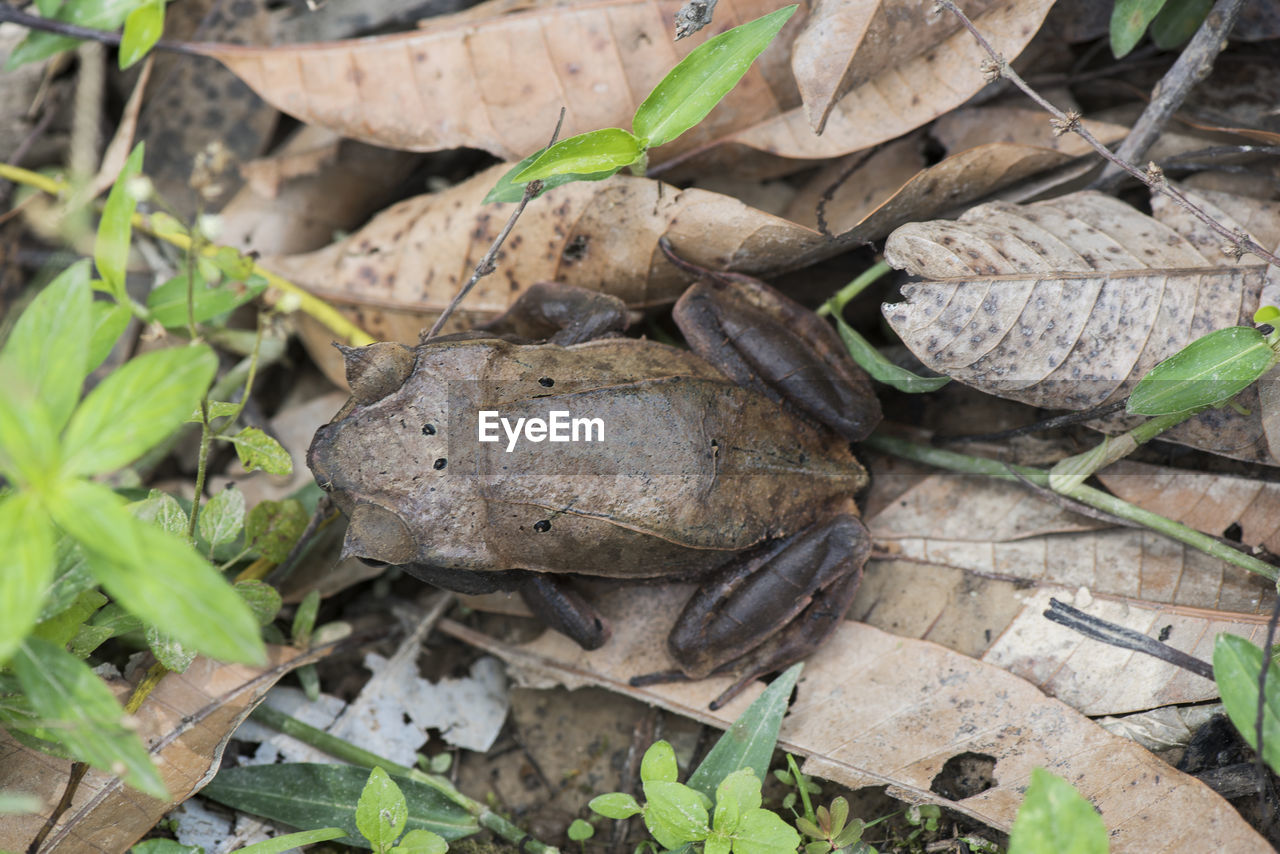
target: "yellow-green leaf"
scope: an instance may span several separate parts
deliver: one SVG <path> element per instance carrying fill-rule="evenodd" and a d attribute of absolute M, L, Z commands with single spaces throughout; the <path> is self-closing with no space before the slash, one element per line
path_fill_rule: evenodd
<path fill-rule="evenodd" d="M 635 136 L 620 128 L 608 128 L 578 135 L 557 143 L 546 150 L 511 180 L 517 184 L 564 175 L 592 174 L 606 172 L 612 173 L 637 161 L 644 152 L 644 146 Z"/>
<path fill-rule="evenodd" d="M 1277 358 L 1260 331 L 1251 327 L 1229 327 L 1208 334 L 1194 341 L 1178 353 L 1155 366 L 1134 388 L 1127 405 L 1127 412 L 1151 416 L 1174 413 L 1222 403 L 1247 387 L 1275 364 Z"/>

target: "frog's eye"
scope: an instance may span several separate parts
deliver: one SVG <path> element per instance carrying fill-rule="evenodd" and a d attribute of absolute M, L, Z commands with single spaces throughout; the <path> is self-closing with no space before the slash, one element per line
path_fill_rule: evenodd
<path fill-rule="evenodd" d="M 417 556 L 417 545 L 404 521 L 392 511 L 373 504 L 359 504 L 352 510 L 343 549 L 343 557 L 349 556 L 397 565 L 411 562 Z"/>
<path fill-rule="evenodd" d="M 336 345 L 344 357 L 347 381 L 352 391 L 353 398 L 362 405 L 372 404 L 399 389 L 412 374 L 416 360 L 415 351 L 401 344 L 393 342 L 380 342 L 364 347 L 354 348 Z"/>

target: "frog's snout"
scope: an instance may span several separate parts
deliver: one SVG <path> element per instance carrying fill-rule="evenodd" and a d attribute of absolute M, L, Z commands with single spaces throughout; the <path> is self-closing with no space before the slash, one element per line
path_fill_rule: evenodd
<path fill-rule="evenodd" d="M 354 398 L 360 405 L 369 405 L 398 390 L 412 374 L 416 363 L 416 352 L 402 344 L 391 342 L 380 342 L 364 347 L 354 348 L 336 344 L 345 361 L 346 377 Z"/>
<path fill-rule="evenodd" d="M 307 452 L 307 464 L 319 486 L 327 492 L 332 491 L 333 487 L 332 470 L 329 452 L 338 431 L 338 424 L 334 421 L 321 426 L 317 431 Z"/>

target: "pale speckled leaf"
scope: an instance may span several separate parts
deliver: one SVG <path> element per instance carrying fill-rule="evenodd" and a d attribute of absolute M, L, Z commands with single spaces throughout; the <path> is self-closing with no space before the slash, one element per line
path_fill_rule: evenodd
<path fill-rule="evenodd" d="M 969 210 L 958 220 L 908 224 L 896 230 L 886 243 L 886 258 L 896 267 L 930 280 L 903 287 L 904 302 L 884 306 L 885 317 L 927 367 L 987 392 L 1039 406 L 1063 409 L 1084 409 L 1124 397 L 1147 371 L 1208 331 L 1249 322 L 1262 290 L 1265 267 L 1211 257 L 1171 228 L 1100 192 L 1083 192 L 1029 205 L 990 203 Z M 1229 409 L 1211 410 L 1165 434 L 1165 438 L 1246 460 L 1271 461 L 1277 459 L 1266 443 L 1254 389 L 1240 396 L 1248 416 Z M 1106 428 L 1133 426 L 1135 419 L 1104 421 Z"/>

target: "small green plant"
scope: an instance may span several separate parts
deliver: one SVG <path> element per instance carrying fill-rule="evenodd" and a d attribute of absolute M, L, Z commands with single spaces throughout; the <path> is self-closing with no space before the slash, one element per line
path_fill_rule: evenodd
<path fill-rule="evenodd" d="M 1113 54 L 1118 58 L 1125 56 L 1135 47 L 1149 27 L 1153 42 L 1162 49 L 1172 49 L 1187 41 L 1204 20 L 1212 6 L 1212 0 L 1116 0 L 1110 24 L 1110 38 Z"/>
<path fill-rule="evenodd" d="M 690 845 L 708 854 L 793 854 L 801 844 L 800 834 L 777 814 L 762 807 L 761 785 L 788 700 L 803 665 L 796 664 L 774 681 L 719 740 L 685 784 L 679 782 L 676 756 L 670 744 L 662 740 L 650 746 L 641 762 L 642 801 L 627 793 L 616 792 L 597 796 L 588 805 L 594 812 L 611 819 L 624 820 L 639 814 L 656 842 L 668 851 Z"/>
<path fill-rule="evenodd" d="M 1019 810 L 1010 833 L 1009 854 L 1108 854 L 1109 840 L 1105 825 L 1093 806 L 1071 784 L 1042 768 L 1035 768 L 1024 801 Z"/>
<path fill-rule="evenodd" d="M 376 854 L 446 854 L 448 843 L 439 835 L 423 829 L 414 829 L 405 833 L 408 811 L 405 796 L 399 787 L 381 767 L 374 767 L 356 808 L 356 825 Z"/>
<path fill-rule="evenodd" d="M 603 180 L 628 167 L 643 175 L 649 149 L 671 142 L 701 121 L 738 82 L 799 6 L 791 5 L 718 35 L 692 51 L 659 82 L 634 113 L 632 132 L 619 128 L 609 128 L 582 133 L 543 149 L 517 164 L 503 176 L 486 197 L 485 202 L 516 202 L 524 195 L 524 185 L 538 179 L 545 190 L 570 182 Z"/>
<path fill-rule="evenodd" d="M 85 661 L 103 642 L 136 632 L 166 668 L 181 672 L 197 653 L 233 661 L 260 662 L 266 658 L 260 631 L 281 607 L 275 590 L 255 580 L 231 585 L 220 572 L 248 555 L 280 559 L 307 521 L 299 502 L 263 502 L 247 513 L 242 494 L 231 489 L 189 509 L 164 493 L 134 494 L 132 502 L 100 481 L 105 475 L 124 483 L 138 482 L 137 460 L 162 448 L 187 421 L 199 421 L 203 437 L 200 470 L 202 474 L 211 441 L 222 436 L 210 421 L 219 414 L 230 428 L 244 406 L 209 399 L 219 360 L 201 338 L 202 322 L 229 311 L 260 291 L 233 279 L 244 267 L 225 256 L 219 289 L 198 288 L 188 275 L 183 316 L 166 318 L 152 305 L 137 304 L 125 290 L 125 270 L 138 195 L 148 187 L 139 177 L 142 146 L 130 155 L 105 204 L 93 255 L 100 279 L 93 281 L 88 261 L 72 265 L 41 291 L 14 324 L 0 352 L 0 474 L 7 485 L 0 491 L 0 545 L 9 559 L 0 586 L 0 724 L 27 743 L 121 774 L 129 785 L 162 799 L 168 794 L 140 738 L 126 725 L 120 704 Z M 146 352 L 117 368 L 81 399 L 85 378 L 103 362 L 132 316 L 189 334 L 189 344 Z M 260 442 L 242 432 L 225 438 L 269 458 L 287 457 L 274 441 Z M 210 315 L 200 308 L 219 290 L 232 295 L 212 298 L 222 309 Z M 257 357 L 256 347 L 243 388 L 247 395 Z"/>

